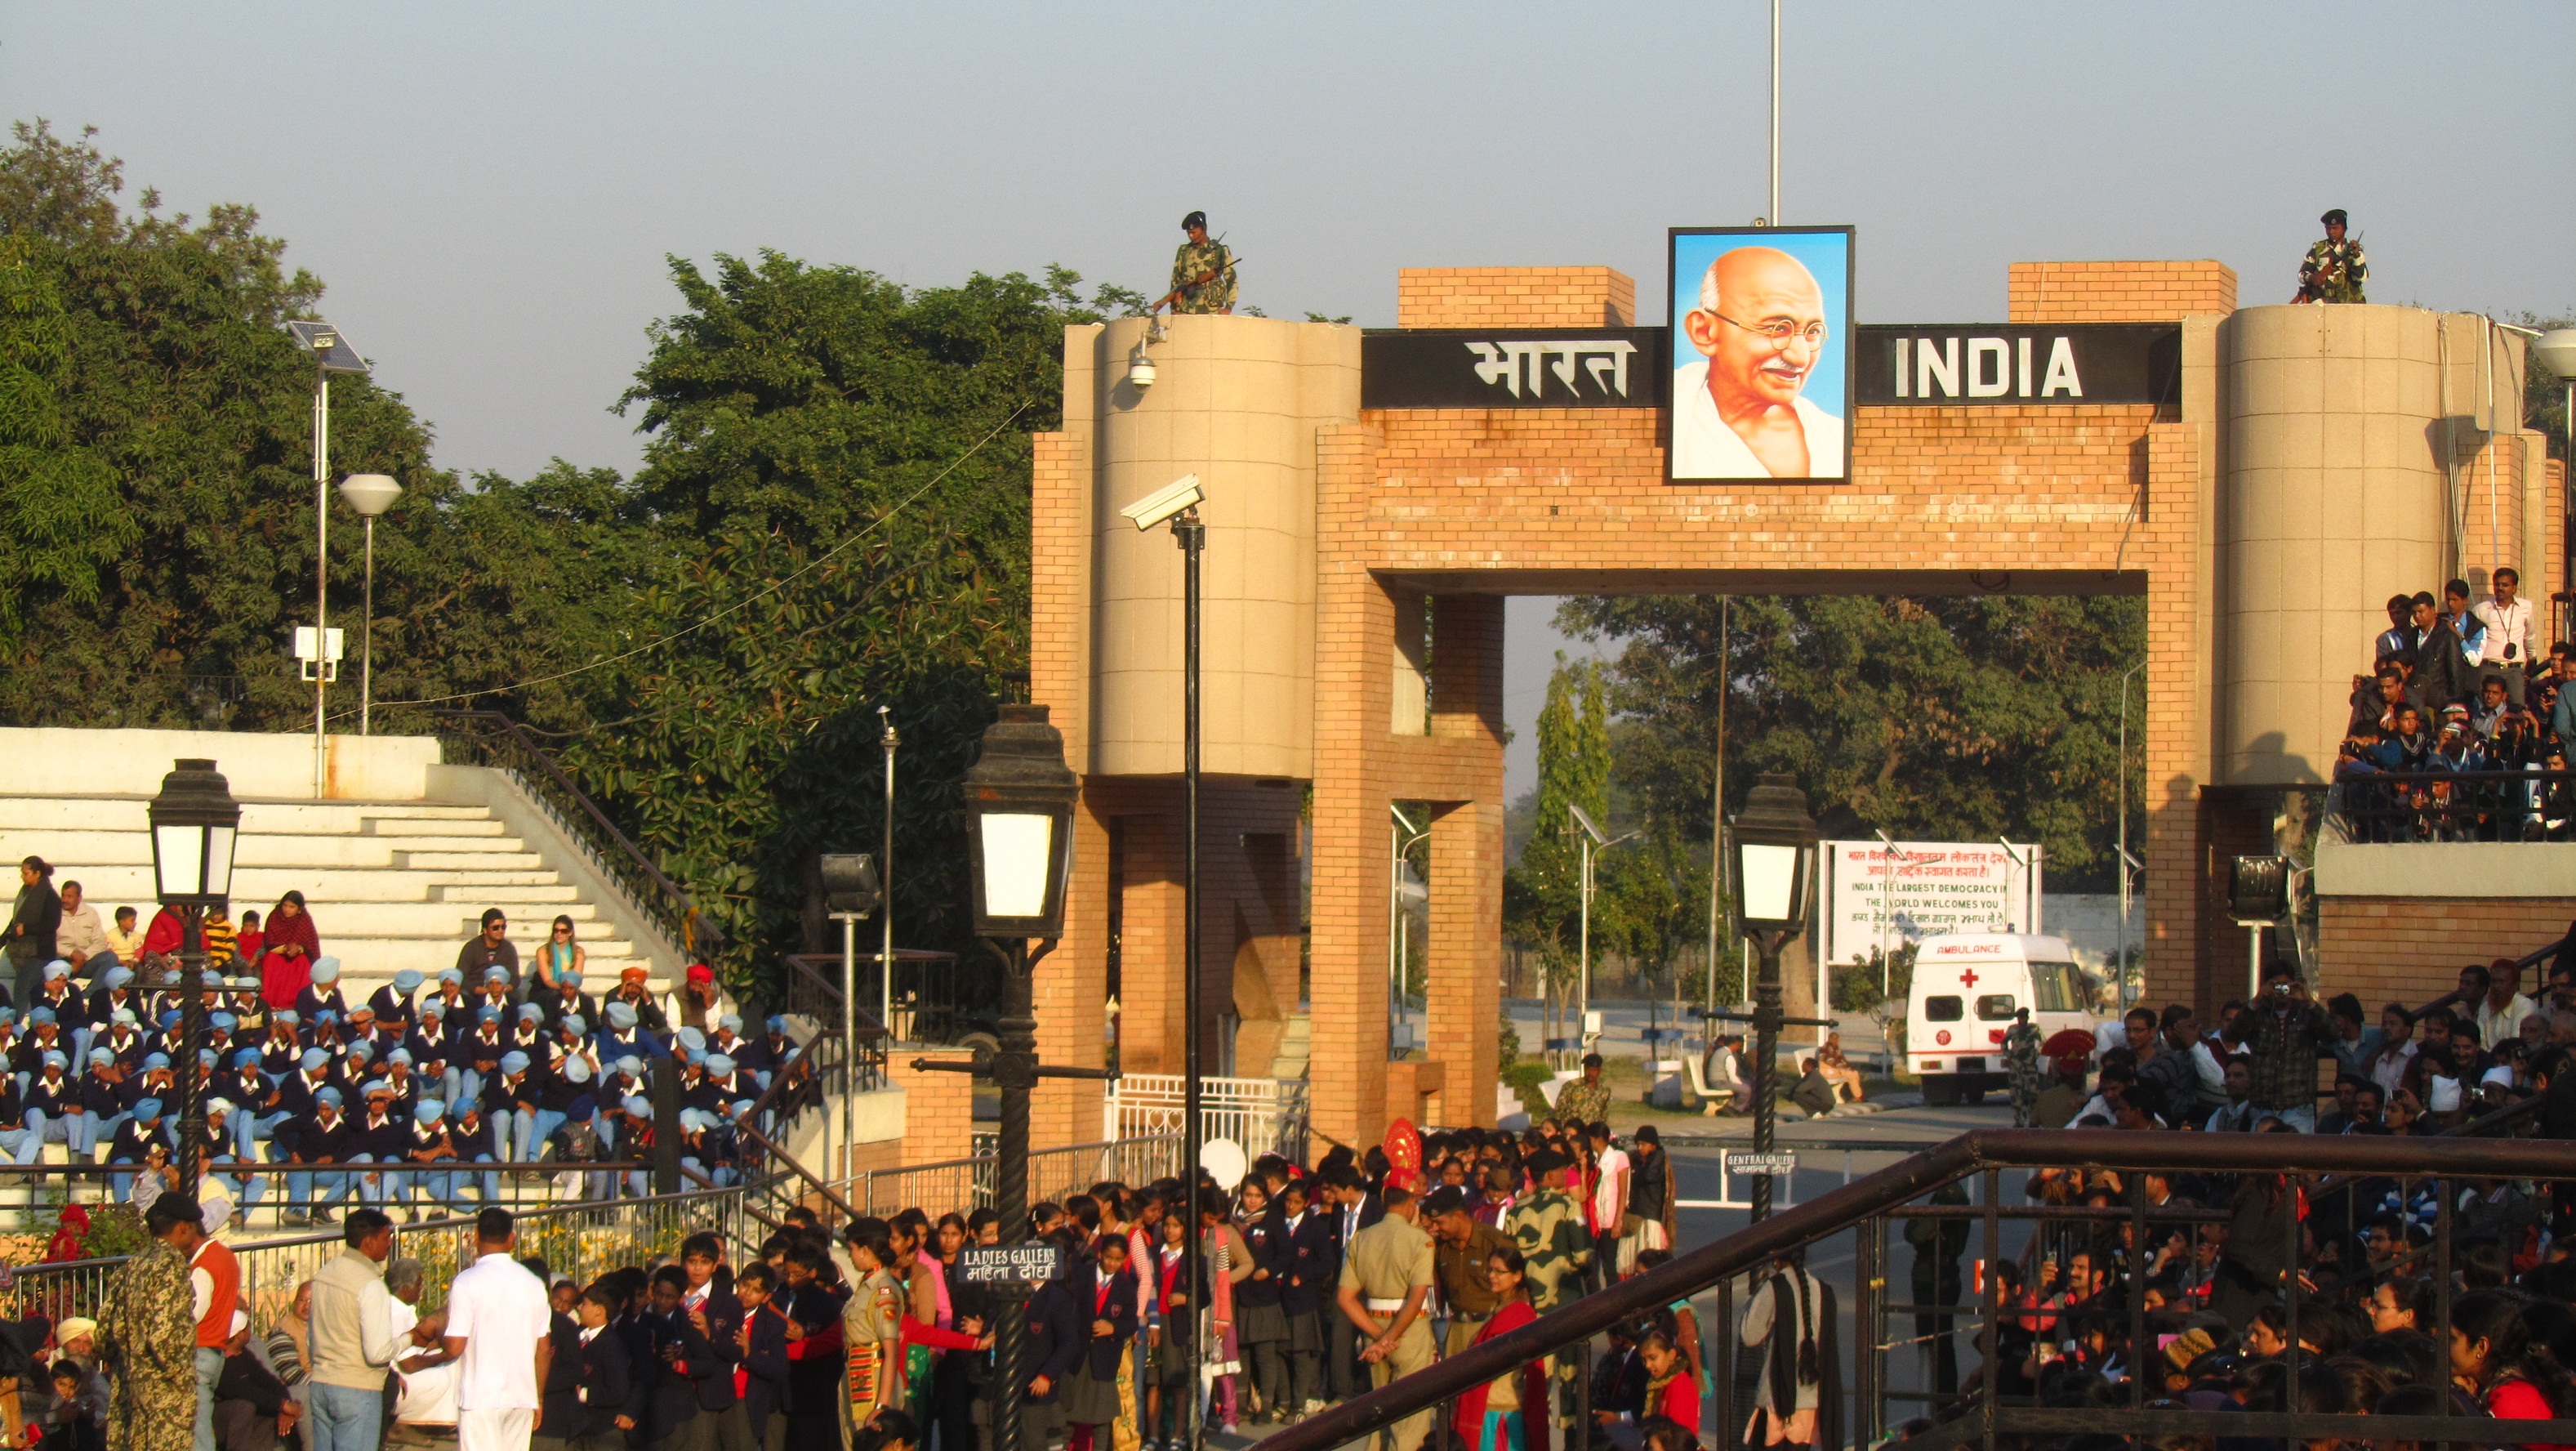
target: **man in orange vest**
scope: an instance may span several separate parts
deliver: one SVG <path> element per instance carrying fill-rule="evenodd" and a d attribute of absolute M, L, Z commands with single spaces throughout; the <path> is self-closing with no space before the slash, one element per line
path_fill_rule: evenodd
<path fill-rule="evenodd" d="M 232 1251 L 208 1233 L 202 1221 L 176 1229 L 171 1238 L 173 1246 L 189 1256 L 189 1275 L 195 1331 L 194 1367 L 199 1388 L 194 1423 L 194 1451 L 216 1451 L 212 1416 L 216 1384 L 221 1376 L 234 1312 L 241 1306 L 239 1265 Z"/>

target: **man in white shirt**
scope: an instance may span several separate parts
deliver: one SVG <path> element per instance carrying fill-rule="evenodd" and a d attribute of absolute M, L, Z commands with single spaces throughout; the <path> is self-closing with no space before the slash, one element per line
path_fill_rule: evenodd
<path fill-rule="evenodd" d="M 1802 391 L 1823 353 L 1827 324 L 1821 288 L 1804 264 L 1787 253 L 1768 246 L 1745 246 L 1718 255 L 1699 281 L 1698 306 L 1684 315 L 1683 329 L 1704 360 L 1675 370 L 1670 473 L 1675 480 L 1802 478 L 1841 479 L 1845 472 L 1845 422 L 1805 397 Z"/>
<path fill-rule="evenodd" d="M 2486 663 L 2506 680 L 2509 701 L 2518 707 L 2525 699 L 2527 665 L 2533 654 L 2533 611 L 2530 603 L 2518 597 L 2518 572 L 2510 567 L 2500 567 L 2491 572 L 2493 598 L 2476 606 L 2473 613 L 2485 630 L 2483 656 Z"/>
<path fill-rule="evenodd" d="M 2491 963 L 2488 971 L 2489 985 L 2486 996 L 2476 1001 L 2474 1014 L 2481 1045 L 2490 1049 L 2519 1035 L 2522 1021 L 2538 1011 L 2537 1003 L 2517 990 L 2521 968 L 2515 960 L 2500 958 Z"/>
<path fill-rule="evenodd" d="M 485 1207 L 476 1218 L 477 1260 L 471 1267 L 455 1276 L 449 1292 L 443 1350 L 456 1365 L 457 1451 L 528 1451 L 531 1434 L 540 1427 L 541 1390 L 550 1367 L 552 1310 L 545 1285 L 512 1258 L 514 1219 L 506 1209 Z"/>
<path fill-rule="evenodd" d="M 1594 1269 L 1604 1287 L 1633 1267 L 1633 1253 L 1627 1264 L 1619 1263 L 1620 1224 L 1628 1209 L 1630 1160 L 1626 1153 L 1615 1147 L 1607 1123 L 1595 1122 L 1587 1127 L 1586 1136 L 1594 1147 L 1598 1178 L 1593 1199 L 1595 1234 Z"/>

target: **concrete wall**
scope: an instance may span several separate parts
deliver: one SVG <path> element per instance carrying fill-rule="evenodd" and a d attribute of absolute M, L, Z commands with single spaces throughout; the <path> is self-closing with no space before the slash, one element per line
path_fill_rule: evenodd
<path fill-rule="evenodd" d="M 1315 627 L 1315 428 L 1357 416 L 1361 333 L 1353 327 L 1195 314 L 1171 319 L 1165 341 L 1147 344 L 1160 377 L 1142 392 L 1126 383 L 1128 354 L 1148 333 L 1146 319 L 1115 321 L 1093 337 L 1093 397 L 1077 401 L 1100 437 L 1092 510 L 1097 616 L 1093 637 L 1094 699 L 1089 770 L 1106 775 L 1162 775 L 1181 771 L 1183 747 L 1184 562 L 1166 528 L 1140 534 L 1118 510 L 1193 472 L 1206 492 L 1202 688 L 1204 770 L 1249 776 L 1302 777 L 1310 770 Z"/>
<path fill-rule="evenodd" d="M 315 800 L 315 749 L 310 734 L 61 728 L 0 728 L 0 795 L 155 795 L 177 758 L 213 758 L 237 798 Z M 327 799 L 416 802 L 427 798 L 427 771 L 441 761 L 439 743 L 431 738 L 327 736 Z"/>
<path fill-rule="evenodd" d="M 439 802 L 486 807 L 516 837 L 542 853 L 550 866 L 579 891 L 582 899 L 593 904 L 610 934 L 631 943 L 652 964 L 654 980 L 680 981 L 690 955 L 662 929 L 659 919 L 641 910 L 622 886 L 595 863 L 587 848 L 501 770 L 483 767 L 433 765 L 424 772 L 426 796 Z"/>
<path fill-rule="evenodd" d="M 2526 581 L 2547 577 L 2529 568 L 2532 470 L 2519 431 L 2519 341 L 2475 316 L 2398 307 L 2279 305 L 2240 310 L 2222 328 L 2227 429 L 2219 568 L 2222 592 L 2220 779 L 2232 784 L 2316 783 L 2329 777 L 2346 721 L 2355 672 L 2367 671 L 2388 596 L 2433 590 L 2457 575 L 2483 591 L 2488 570 L 2499 564 L 2523 565 Z"/>

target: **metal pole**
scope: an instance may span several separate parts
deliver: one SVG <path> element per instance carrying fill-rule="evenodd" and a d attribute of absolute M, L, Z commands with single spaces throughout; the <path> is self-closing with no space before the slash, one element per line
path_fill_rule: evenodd
<path fill-rule="evenodd" d="M 1580 905 L 1578 1010 L 1573 1036 L 1579 1052 L 1583 1050 L 1584 1035 L 1588 1032 L 1589 971 L 1589 909 L 1592 896 L 1592 849 L 1589 833 L 1585 833 L 1581 844 L 1579 897 Z"/>
<path fill-rule="evenodd" d="M 1201 748 L 1201 563 L 1205 530 L 1194 507 L 1173 519 L 1173 533 L 1185 557 L 1184 930 L 1184 1076 L 1184 1195 L 1188 1215 L 1182 1283 L 1193 1287 L 1199 1283 L 1202 1240 L 1197 1214 L 1204 1119 L 1202 1064 L 1199 823 Z M 1198 1411 L 1195 1376 L 1184 1390 L 1184 1446 L 1197 1451 L 1205 1430 Z M 1192 1353 L 1204 1363 L 1209 1335 L 1193 1336 Z"/>
<path fill-rule="evenodd" d="M 847 1171 L 855 1172 L 856 1116 L 856 1069 L 859 1053 L 856 1040 L 857 1012 L 855 1001 L 855 936 L 858 913 L 839 913 L 844 938 L 843 1026 L 843 1150 L 850 1160 Z M 836 1180 L 842 1175 L 830 1161 L 827 1141 L 826 1174 Z"/>
<path fill-rule="evenodd" d="M 891 983 L 895 963 L 893 921 L 893 865 L 896 753 L 901 741 L 890 720 L 889 707 L 880 704 L 881 744 L 884 754 L 884 812 L 880 859 L 881 911 L 880 993 L 881 1027 L 892 1034 Z"/>
<path fill-rule="evenodd" d="M 372 658 L 372 541 L 374 518 L 368 515 L 364 521 L 364 617 L 362 621 L 362 694 L 361 737 L 371 734 Z"/>
<path fill-rule="evenodd" d="M 183 937 L 179 971 L 181 1026 L 181 1051 L 172 1055 L 180 1125 L 179 1155 L 173 1178 L 176 1189 L 184 1193 L 196 1192 L 198 1163 L 204 1146 L 206 1132 L 199 1053 L 206 1029 L 202 977 L 205 967 L 202 927 L 205 908 L 193 906 L 182 909 Z"/>
<path fill-rule="evenodd" d="M 1760 958 L 1754 1017 L 1756 1049 L 1752 1087 L 1754 1099 L 1753 1148 L 1767 1154 L 1775 1146 L 1775 1083 L 1778 1033 L 1782 1025 L 1780 952 L 1785 940 L 1781 935 L 1767 932 L 1754 935 Z M 1754 1177 L 1750 1200 L 1749 1220 L 1757 1223 L 1767 1218 L 1771 1212 L 1772 1176 L 1766 1173 Z"/>
<path fill-rule="evenodd" d="M 1027 1239 L 1031 1096 L 1036 1077 L 1036 1023 L 1033 1006 L 1032 963 L 1024 940 L 988 940 L 1004 959 L 1005 976 L 999 1052 L 992 1059 L 992 1076 L 1000 1091 L 999 1138 L 996 1169 L 996 1203 L 1003 1243 L 1016 1244 Z M 1023 1410 L 1022 1365 L 1025 1352 L 1025 1288 L 1004 1285 L 995 1333 L 997 1392 L 995 1446 L 1018 1451 Z"/>
<path fill-rule="evenodd" d="M 2115 870 L 2118 875 L 2120 920 L 2117 931 L 2117 956 L 2115 960 L 2120 1004 L 2124 1010 L 2130 1004 L 2127 952 L 2127 920 L 2131 905 L 2131 879 L 2127 849 L 2126 732 L 2130 683 L 2144 663 L 2125 672 L 2121 681 L 2121 705 L 2118 752 L 2115 769 L 2118 796 Z"/>
<path fill-rule="evenodd" d="M 2261 960 L 2262 928 L 2259 924 L 2248 924 L 2249 940 L 2249 1002 L 2258 1000 L 2261 989 Z"/>
<path fill-rule="evenodd" d="M 314 799 L 321 800 L 327 795 L 327 741 L 326 696 L 330 664 L 327 645 L 327 436 L 328 370 L 317 358 L 315 399 L 313 465 L 317 504 L 317 543 L 316 576 L 317 602 L 314 673 L 316 692 L 314 720 Z"/>
<path fill-rule="evenodd" d="M 1770 11 L 1770 127 L 1769 150 L 1769 225 L 1776 227 L 1781 225 L 1780 204 L 1780 108 L 1781 86 L 1781 0 L 1772 0 Z"/>
<path fill-rule="evenodd" d="M 1706 1008 L 1713 1014 L 1718 1006 L 1716 983 L 1719 955 L 1720 904 L 1724 893 L 1724 738 L 1726 705 L 1729 692 L 1729 640 L 1728 633 L 1729 597 L 1720 595 L 1717 705 L 1713 749 L 1712 825 L 1712 857 L 1708 922 L 1707 978 L 1705 986 Z M 1712 1024 L 1707 1031 L 1712 1038 L 1716 1031 Z"/>

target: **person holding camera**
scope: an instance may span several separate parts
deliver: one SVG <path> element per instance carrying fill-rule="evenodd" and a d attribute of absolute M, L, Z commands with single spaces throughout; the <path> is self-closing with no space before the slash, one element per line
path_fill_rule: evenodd
<path fill-rule="evenodd" d="M 2268 969 L 2264 990 L 2247 1013 L 2252 1049 L 2252 1104 L 2258 1117 L 2269 1114 L 2305 1133 L 2315 1132 L 2315 1065 L 2320 1057 L 2329 1056 L 2339 1036 L 2327 1011 L 2314 1002 L 2305 983 L 2285 966 Z"/>

